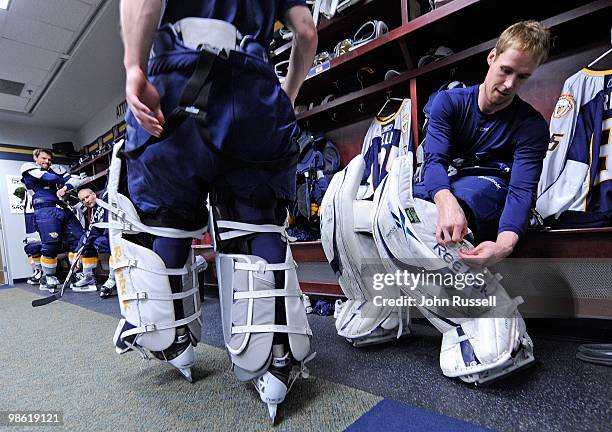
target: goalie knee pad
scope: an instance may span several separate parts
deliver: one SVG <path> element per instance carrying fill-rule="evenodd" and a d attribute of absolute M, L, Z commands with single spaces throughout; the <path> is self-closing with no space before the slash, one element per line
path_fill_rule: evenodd
<path fill-rule="evenodd" d="M 517 307 L 523 300 L 519 298 L 512 299 L 506 292 L 495 275 L 483 268 L 478 274 L 460 259 L 459 249 L 472 247 L 467 241 L 445 246 L 438 244 L 435 238 L 437 211 L 435 204 L 412 197 L 412 154 L 395 160 L 390 173 L 375 194 L 376 209 L 373 226 L 375 243 L 388 272 L 405 271 L 420 272 L 424 278 L 427 273 L 460 276 L 467 281 L 465 275 L 472 274 L 472 280 L 479 282 L 458 289 L 424 281 L 402 289 L 405 294 L 414 298 L 416 304 L 421 305 L 424 300 L 437 300 L 439 306 L 418 306 L 421 311 L 443 335 L 442 349 L 440 357 L 441 369 L 446 376 L 457 377 L 469 382 L 482 383 L 501 377 L 533 361 L 533 347 Z M 455 298 L 470 300 L 489 300 L 486 306 L 475 308 L 455 306 Z"/>
<path fill-rule="evenodd" d="M 385 267 L 381 264 L 372 235 L 372 219 L 375 208 L 373 201 L 356 199 L 365 166 L 364 158 L 359 155 L 354 158 L 344 170 L 334 176 L 321 205 L 321 240 L 326 257 L 337 276 L 341 287 L 348 300 L 336 318 L 336 328 L 339 334 L 357 346 L 386 342 L 401 336 L 408 329 L 403 326 L 404 318 L 408 323 L 408 308 L 383 304 L 379 300 L 399 297 L 399 289 L 395 287 L 383 286 L 375 288 L 373 275 L 385 273 Z"/>
<path fill-rule="evenodd" d="M 117 155 L 122 143 L 117 143 L 114 148 L 111 166 L 109 170 L 108 204 L 98 199 L 97 203 L 109 211 L 109 222 L 95 225 L 100 227 L 109 228 L 109 238 L 111 247 L 113 268 L 117 287 L 121 312 L 124 319 L 120 322 L 114 339 L 119 351 L 125 352 L 129 348 L 148 349 L 158 358 L 168 361 L 180 371 L 186 379 L 191 380 L 189 368 L 193 363 L 193 351 L 190 343 L 196 344 L 201 336 L 200 297 L 197 282 L 197 270 L 193 253 L 189 253 L 188 259 L 183 268 L 167 269 L 161 257 L 152 250 L 133 242 L 126 234 L 148 233 L 157 236 L 175 238 L 201 237 L 205 231 L 189 232 L 169 228 L 151 227 L 143 224 L 130 200 L 118 191 L 121 162 Z M 182 291 L 173 293 L 169 279 L 170 275 L 183 277 Z M 176 309 L 182 311 L 182 316 L 177 316 L 175 310 L 175 302 L 181 302 Z"/>

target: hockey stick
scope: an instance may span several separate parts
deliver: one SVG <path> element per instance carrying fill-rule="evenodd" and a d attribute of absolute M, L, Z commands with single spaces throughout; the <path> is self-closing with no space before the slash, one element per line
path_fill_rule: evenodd
<path fill-rule="evenodd" d="M 65 280 L 59 292 L 47 297 L 34 300 L 31 302 L 33 307 L 37 307 L 49 304 L 59 299 L 63 296 L 65 290 L 70 281 L 85 247 L 85 242 L 77 252 L 71 265 Z"/>

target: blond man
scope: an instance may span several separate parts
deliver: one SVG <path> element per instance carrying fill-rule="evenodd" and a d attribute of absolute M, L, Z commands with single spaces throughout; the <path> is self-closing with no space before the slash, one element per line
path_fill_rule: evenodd
<path fill-rule="evenodd" d="M 463 239 L 470 228 L 479 246 L 470 251 L 463 252 L 461 257 L 469 264 L 477 266 L 492 265 L 510 254 L 520 238 L 525 232 L 548 144 L 548 126 L 541 114 L 518 96 L 517 92 L 547 57 L 550 43 L 549 31 L 536 21 L 525 21 L 514 24 L 505 30 L 487 57 L 489 68 L 483 83 L 462 89 L 454 89 L 441 92 L 433 101 L 424 150 L 424 181 L 415 186 L 415 197 L 434 201 L 438 210 L 436 237 L 440 244 L 455 243 Z M 448 175 L 449 167 L 455 168 L 455 175 Z"/>

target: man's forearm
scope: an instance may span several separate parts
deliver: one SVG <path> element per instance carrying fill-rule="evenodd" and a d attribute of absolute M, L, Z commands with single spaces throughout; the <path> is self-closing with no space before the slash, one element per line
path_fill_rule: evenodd
<path fill-rule="evenodd" d="M 505 257 L 511 254 L 519 239 L 519 236 L 515 232 L 511 231 L 504 231 L 499 233 L 497 237 L 496 243 L 500 248 L 504 258 Z"/>
<path fill-rule="evenodd" d="M 449 189 L 441 189 L 434 194 L 433 200 L 436 206 L 444 206 L 453 205 L 458 203 L 455 197 Z"/>
<path fill-rule="evenodd" d="M 161 10 L 161 0 L 122 0 L 120 8 L 121 16 L 121 29 L 124 46 L 124 66 L 126 70 L 137 67 L 146 72 L 146 68 L 150 50 L 152 45 L 154 34 L 160 18 Z"/>
<path fill-rule="evenodd" d="M 288 73 L 282 86 L 284 91 L 288 94 L 292 102 L 294 102 L 309 70 L 312 65 L 318 42 L 317 31 L 312 20 L 311 12 L 305 7 L 301 6 L 289 8 L 285 16 L 285 23 L 293 33 L 292 51 L 290 55 Z"/>
<path fill-rule="evenodd" d="M 295 100 L 300 88 L 312 64 L 316 49 L 316 42 L 312 43 L 309 39 L 301 40 L 299 36 L 294 36 L 292 49 L 289 61 L 289 70 L 285 81 L 283 84 L 283 88 L 293 102 Z"/>

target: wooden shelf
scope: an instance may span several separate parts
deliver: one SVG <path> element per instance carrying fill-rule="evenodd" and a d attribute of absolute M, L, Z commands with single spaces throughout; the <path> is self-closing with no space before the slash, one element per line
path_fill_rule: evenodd
<path fill-rule="evenodd" d="M 107 156 L 112 153 L 112 147 L 107 150 L 94 157 L 94 158 L 82 164 L 72 168 L 71 171 L 73 173 L 79 172 L 79 171 L 88 166 L 91 165 L 100 159 Z"/>
<path fill-rule="evenodd" d="M 400 12 L 401 2 L 398 0 L 365 0 L 351 7 L 339 14 L 328 20 L 323 15 L 317 28 L 318 32 L 318 52 L 326 50 L 332 50 L 336 43 L 345 38 L 351 38 L 359 27 L 366 22 L 374 19 L 383 21 L 391 29 L 401 25 L 401 16 Z M 291 49 L 292 42 L 291 41 L 273 50 L 271 55 L 271 59 L 276 62 L 288 59 Z"/>

